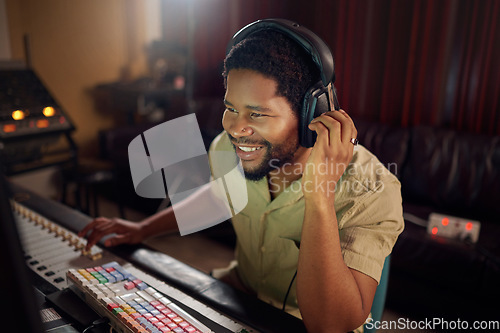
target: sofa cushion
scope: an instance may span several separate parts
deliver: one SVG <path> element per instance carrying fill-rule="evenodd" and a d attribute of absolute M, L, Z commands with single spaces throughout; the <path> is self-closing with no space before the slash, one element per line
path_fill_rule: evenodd
<path fill-rule="evenodd" d="M 400 178 L 407 154 L 407 150 L 409 145 L 409 137 L 410 133 L 408 129 L 378 123 L 363 121 L 356 121 L 356 127 L 358 131 L 358 137 L 360 144 L 365 147 L 377 156 L 380 161 L 394 174 L 399 178 Z"/>
<path fill-rule="evenodd" d="M 408 160 L 402 175 L 402 190 L 404 199 L 440 208 L 440 210 L 473 219 L 482 219 L 490 221 L 498 221 L 497 217 L 500 213 L 500 206 L 497 201 L 500 196 L 500 137 L 459 133 L 452 130 L 438 129 L 434 127 L 419 126 L 412 129 Z"/>

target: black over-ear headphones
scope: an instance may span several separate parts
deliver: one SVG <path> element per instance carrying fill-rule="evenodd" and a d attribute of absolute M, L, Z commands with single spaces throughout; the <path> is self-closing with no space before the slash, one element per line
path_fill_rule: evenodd
<path fill-rule="evenodd" d="M 230 41 L 227 47 L 226 54 L 229 53 L 232 47 L 256 32 L 267 29 L 277 31 L 282 33 L 295 41 L 306 50 L 319 70 L 322 79 L 309 88 L 305 94 L 303 100 L 299 123 L 299 143 L 305 147 L 312 147 L 316 140 L 316 133 L 308 129 L 309 123 L 321 114 L 330 110 L 339 110 L 339 106 L 333 84 L 335 80 L 334 61 L 332 53 L 328 46 L 318 36 L 308 29 L 303 27 L 296 23 L 285 19 L 264 19 L 249 24 L 237 32 Z"/>

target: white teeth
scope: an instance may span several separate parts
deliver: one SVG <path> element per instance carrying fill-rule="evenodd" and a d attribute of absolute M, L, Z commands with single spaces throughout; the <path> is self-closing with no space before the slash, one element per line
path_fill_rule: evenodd
<path fill-rule="evenodd" d="M 240 145 L 239 149 L 246 152 L 251 152 L 255 151 L 259 149 L 261 149 L 261 147 L 241 147 Z"/>

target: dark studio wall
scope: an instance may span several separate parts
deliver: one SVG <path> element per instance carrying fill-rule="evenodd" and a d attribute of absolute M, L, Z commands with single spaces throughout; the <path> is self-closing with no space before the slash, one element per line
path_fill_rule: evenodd
<path fill-rule="evenodd" d="M 443 0 L 439 1 L 425 0 L 400 1 L 394 0 L 353 0 L 319 1 L 282 0 L 268 1 L 234 1 L 228 0 L 194 1 L 192 8 L 177 0 L 166 0 L 162 4 L 164 38 L 187 44 L 192 38 L 195 75 L 194 93 L 196 98 L 222 98 L 224 91 L 220 74 L 226 45 L 232 34 L 245 25 L 257 19 L 273 17 L 292 19 L 316 32 L 329 44 L 335 57 L 338 95 L 341 106 L 355 118 L 405 126 L 424 124 L 456 129 L 472 133 L 500 134 L 499 98 L 500 84 L 500 67 L 496 63 L 500 56 L 500 27 L 497 19 L 500 15 L 500 0 Z M 192 37 L 188 34 L 189 25 L 191 21 Z"/>

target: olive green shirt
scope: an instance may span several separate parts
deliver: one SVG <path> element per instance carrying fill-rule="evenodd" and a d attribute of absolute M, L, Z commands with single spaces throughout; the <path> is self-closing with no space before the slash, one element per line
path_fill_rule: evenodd
<path fill-rule="evenodd" d="M 245 286 L 256 293 L 259 298 L 281 309 L 287 292 L 297 268 L 302 226 L 304 217 L 304 201 L 300 179 L 291 184 L 272 201 L 267 177 L 257 182 L 247 180 L 248 204 L 241 212 L 231 219 L 237 236 L 236 253 L 237 266 L 235 266 L 237 274 Z M 377 158 L 361 145 L 357 145 L 351 162 L 344 173 L 335 189 L 334 202 L 340 236 L 341 249 L 346 265 L 379 281 L 385 259 L 390 253 L 404 225 L 400 184 L 396 177 L 379 162 Z M 210 151 L 229 151 L 234 149 L 226 133 L 222 132 L 212 143 Z M 298 309 L 294 285 L 287 299 L 287 307 Z"/>

